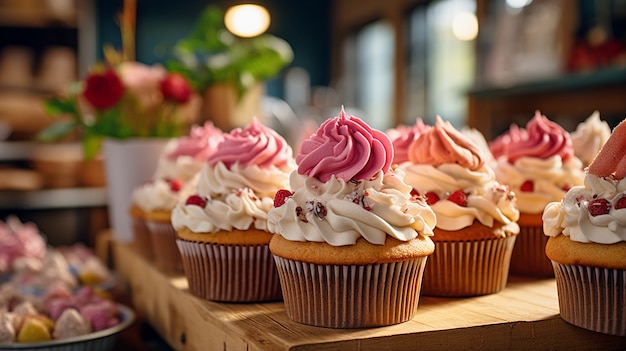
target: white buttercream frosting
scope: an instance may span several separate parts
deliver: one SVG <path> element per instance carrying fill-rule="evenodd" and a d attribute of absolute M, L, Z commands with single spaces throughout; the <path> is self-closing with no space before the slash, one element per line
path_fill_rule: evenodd
<path fill-rule="evenodd" d="M 294 192 L 292 196 L 287 198 L 282 206 L 272 208 L 268 214 L 268 228 L 270 232 L 281 235 L 289 240 L 300 241 L 325 242 L 335 246 L 353 245 L 358 238 L 362 237 L 372 244 L 383 245 L 388 235 L 402 241 L 408 241 L 420 235 L 432 236 L 437 217 L 432 210 L 421 198 L 415 199 L 410 195 L 411 187 L 402 181 L 403 171 L 397 170 L 384 173 L 380 171 L 370 180 L 354 180 L 346 181 L 333 176 L 326 182 L 293 172 L 290 178 L 290 185 Z"/>
<path fill-rule="evenodd" d="M 245 230 L 251 228 L 262 230 L 267 230 L 267 213 L 273 206 L 273 198 L 276 191 L 283 188 L 288 188 L 289 169 L 282 169 L 275 167 L 263 169 L 255 165 L 245 167 L 235 164 L 229 169 L 219 161 L 214 167 L 206 166 L 200 170 L 196 194 L 208 200 L 206 206 L 202 208 L 196 205 L 186 205 L 184 200 L 178 203 L 172 213 L 172 223 L 175 229 L 186 227 L 197 233 L 207 232 L 212 233 L 222 230 L 229 231 L 233 229 Z"/>
<path fill-rule="evenodd" d="M 508 187 L 502 185 L 496 181 L 494 172 L 490 167 L 486 166 L 474 171 L 457 164 L 448 163 L 437 166 L 426 164 L 413 164 L 408 162 L 399 166 L 406 172 L 405 181 L 423 195 L 429 192 L 435 193 L 440 200 L 430 205 L 437 216 L 437 227 L 449 231 L 458 230 L 470 226 L 476 220 L 485 226 L 492 227 L 496 221 L 503 224 L 508 232 L 519 233 L 519 227 L 516 222 L 520 216 L 516 204 L 515 194 L 509 191 Z M 461 206 L 447 199 L 448 195 L 461 189 L 467 196 L 467 206 Z"/>
<path fill-rule="evenodd" d="M 548 203 L 562 199 L 569 187 L 583 185 L 584 172 L 581 161 L 574 156 L 563 162 L 561 156 L 555 155 L 545 159 L 533 157 L 521 157 L 513 163 L 509 163 L 505 157 L 498 158 L 495 168 L 496 179 L 502 183 L 510 186 L 517 196 L 517 207 L 522 213 L 535 214 L 540 214 Z M 533 191 L 524 191 L 520 188 L 527 181 L 533 182 Z"/>
<path fill-rule="evenodd" d="M 158 178 L 145 183 L 134 189 L 132 196 L 133 203 L 144 211 L 148 212 L 158 210 L 171 211 L 181 199 L 184 200 L 190 195 L 196 192 L 198 176 L 196 175 L 186 182 L 179 182 L 182 186 L 179 191 L 174 191 L 168 181 L 162 178 Z"/>
<path fill-rule="evenodd" d="M 615 205 L 622 197 L 626 196 L 626 179 L 619 180 L 599 177 L 588 173 L 584 180 L 584 186 L 577 186 L 570 189 L 565 196 L 562 201 L 548 203 L 542 216 L 544 233 L 548 236 L 556 236 L 561 234 L 569 236 L 571 240 L 584 243 L 592 242 L 603 244 L 611 244 L 626 240 L 626 208 L 616 209 Z M 606 199 L 611 205 L 608 213 L 594 216 L 589 211 L 589 202 L 599 198 Z"/>
<path fill-rule="evenodd" d="M 609 138 L 611 134 L 611 129 L 607 122 L 600 119 L 600 115 L 598 111 L 594 111 L 585 121 L 579 124 L 576 129 L 571 135 L 572 144 L 575 154 L 582 162 L 584 167 L 588 165 L 592 162 L 596 155 Z"/>

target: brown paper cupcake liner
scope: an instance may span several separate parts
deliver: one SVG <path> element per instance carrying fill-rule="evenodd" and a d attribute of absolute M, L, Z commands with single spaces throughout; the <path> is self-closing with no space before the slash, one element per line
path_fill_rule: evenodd
<path fill-rule="evenodd" d="M 178 239 L 177 244 L 182 257 L 184 271 L 189 283 L 189 290 L 194 296 L 213 301 L 232 302 L 253 302 L 276 301 L 282 298 L 278 274 L 269 249 L 269 245 L 230 245 L 194 242 Z"/>
<path fill-rule="evenodd" d="M 520 226 L 520 232 L 516 240 L 511 258 L 510 267 L 510 274 L 514 275 L 545 278 L 550 278 L 554 277 L 554 271 L 550 260 L 545 253 L 545 247 L 549 238 L 544 234 L 542 226 Z"/>
<path fill-rule="evenodd" d="M 435 242 L 435 251 L 431 256 L 425 270 L 422 291 L 422 295 L 430 296 L 453 297 L 473 296 L 490 294 L 502 290 L 506 285 L 508 278 L 510 260 L 516 236 L 486 240 L 463 242 Z"/>
<path fill-rule="evenodd" d="M 155 265 L 160 269 L 166 272 L 173 273 L 184 273 L 181 256 L 176 244 L 177 234 L 171 223 L 158 222 L 149 220 L 145 222 L 149 229 L 153 251 L 153 257 Z"/>
<path fill-rule="evenodd" d="M 132 246 L 135 251 L 144 257 L 149 260 L 153 260 L 153 253 L 152 242 L 149 229 L 147 225 L 143 219 L 132 218 L 133 240 Z"/>
<path fill-rule="evenodd" d="M 626 270 L 612 269 L 562 264 L 553 261 L 558 296 L 559 308 L 562 319 L 569 323 L 582 328 L 606 334 L 621 336 L 626 336 Z"/>
<path fill-rule="evenodd" d="M 413 318 L 417 310 L 423 273 L 427 257 L 401 262 L 365 265 L 321 265 L 296 261 L 274 256 L 281 283 L 286 314 L 291 320 L 308 325 L 336 328 L 355 328 L 391 325 L 407 321 Z"/>

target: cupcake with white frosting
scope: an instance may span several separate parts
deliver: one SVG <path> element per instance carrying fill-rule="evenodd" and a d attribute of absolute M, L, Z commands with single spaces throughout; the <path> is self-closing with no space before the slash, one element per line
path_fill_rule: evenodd
<path fill-rule="evenodd" d="M 276 195 L 274 207 L 268 214 L 268 228 L 275 234 L 269 245 L 279 272 L 287 316 L 297 322 L 324 327 L 351 328 L 379 326 L 399 323 L 412 319 L 417 310 L 423 271 L 428 257 L 435 248 L 430 238 L 436 220 L 433 212 L 423 199 L 412 195 L 410 187 L 402 181 L 403 173 L 392 168 L 393 150 L 391 141 L 387 135 L 370 127 L 357 117 L 349 116 L 342 110 L 339 116 L 325 121 L 314 134 L 304 141 L 296 158 L 298 168 L 292 172 L 289 180 L 290 190 L 283 190 Z"/>
<path fill-rule="evenodd" d="M 626 122 L 622 122 L 614 131 L 604 146 L 589 166 L 583 185 L 572 187 L 561 201 L 551 203 L 546 206 L 543 216 L 543 230 L 548 239 L 545 251 L 554 268 L 561 317 L 569 323 L 587 329 L 607 334 L 626 336 L 626 301 L 623 296 L 626 289 L 626 172 Z"/>

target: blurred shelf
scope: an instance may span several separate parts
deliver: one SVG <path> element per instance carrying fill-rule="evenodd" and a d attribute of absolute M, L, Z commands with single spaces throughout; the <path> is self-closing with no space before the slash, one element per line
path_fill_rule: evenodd
<path fill-rule="evenodd" d="M 20 209 L 49 209 L 72 208 L 95 207 L 107 206 L 108 201 L 107 192 L 105 187 L 101 188 L 75 188 L 49 189 L 33 191 L 4 190 L 0 191 L 0 209 L 7 209 L 11 210 Z"/>
<path fill-rule="evenodd" d="M 353 351 L 396 350 L 531 350 L 626 350 L 626 338 L 601 334 L 570 325 L 560 318 L 555 280 L 511 277 L 506 288 L 499 293 L 483 296 L 463 298 L 440 298 L 421 296 L 416 317 L 404 323 L 380 328 L 344 329 L 323 328 L 299 324 L 288 319 L 282 302 L 258 303 L 218 303 L 197 298 L 188 293 L 185 275 L 168 275 L 157 269 L 152 262 L 139 255 L 130 245 L 112 241 L 114 265 L 119 276 L 128 284 L 134 306 L 175 350 L 247 350 L 252 351 L 275 350 L 349 350 Z"/>
<path fill-rule="evenodd" d="M 43 2 L 37 6 L 13 6 L 0 3 L 0 25 L 4 26 L 27 27 L 37 27 L 46 28 L 52 25 L 70 27 L 76 27 L 78 24 L 76 16 L 76 12 L 74 8 L 62 9 L 55 13 L 54 9 L 51 9 L 47 3 L 52 3 L 52 1 Z M 59 1 L 60 5 L 63 1 Z"/>
<path fill-rule="evenodd" d="M 0 141 L 0 161 L 11 161 L 24 160 L 29 159 L 31 155 L 36 143 L 29 141 Z"/>
<path fill-rule="evenodd" d="M 558 91 L 562 91 L 591 88 L 597 86 L 614 85 L 624 84 L 626 81 L 626 67 L 613 67 L 588 72 L 574 73 L 564 75 L 541 80 L 535 80 L 517 83 L 509 85 L 475 87 L 469 91 L 469 95 L 477 98 L 484 97 L 494 97 L 501 96 Z"/>
<path fill-rule="evenodd" d="M 539 81 L 530 81 L 508 86 L 499 86 L 477 87 L 468 92 L 468 126 L 480 130 L 487 140 L 491 140 L 509 128 L 512 123 L 523 125 L 531 118 L 537 110 L 569 131 L 573 131 L 579 123 L 583 121 L 596 110 L 600 112 L 601 119 L 606 120 L 612 128 L 626 117 L 626 67 L 620 67 L 585 73 L 570 74 L 561 77 L 549 78 Z"/>

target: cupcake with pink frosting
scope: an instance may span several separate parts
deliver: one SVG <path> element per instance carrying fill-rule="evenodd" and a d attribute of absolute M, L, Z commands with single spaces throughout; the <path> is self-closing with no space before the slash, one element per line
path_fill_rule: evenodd
<path fill-rule="evenodd" d="M 176 243 L 176 233 L 171 224 L 171 212 L 178 202 L 185 199 L 196 191 L 198 174 L 208 158 L 215 152 L 217 145 L 223 138 L 223 132 L 213 126 L 212 122 L 207 122 L 203 125 L 193 125 L 188 135 L 171 140 L 166 147 L 159 159 L 157 167 L 151 180 L 137 187 L 132 194 L 133 200 L 131 215 L 134 219 L 135 239 L 135 247 L 149 258 L 153 258 L 158 267 L 166 271 L 183 272 L 182 261 Z"/>
<path fill-rule="evenodd" d="M 542 214 L 547 204 L 562 199 L 571 187 L 583 184 L 584 175 L 582 162 L 575 156 L 570 134 L 538 111 L 523 129 L 513 124 L 508 131 L 491 142 L 490 147 L 495 159 L 496 179 L 507 185 L 517 194 L 517 207 L 520 212 L 520 233 L 513 252 L 510 270 L 511 274 L 544 277 L 552 277 L 554 273 L 551 264 L 544 251 L 547 240 L 542 230 Z"/>
<path fill-rule="evenodd" d="M 412 196 L 410 187 L 402 181 L 403 173 L 392 168 L 393 150 L 390 138 L 384 133 L 371 128 L 357 117 L 349 116 L 342 110 L 338 117 L 326 120 L 315 133 L 303 142 L 296 157 L 297 169 L 290 174 L 289 189 L 279 191 L 274 200 L 274 207 L 268 214 L 268 231 L 275 233 L 269 245 L 279 272 L 287 316 L 292 320 L 309 325 L 339 328 L 352 328 L 390 325 L 413 319 L 417 309 L 423 270 L 428 256 L 432 254 L 434 246 L 430 238 L 436 221 L 434 213 L 422 198 Z"/>
<path fill-rule="evenodd" d="M 267 213 L 273 206 L 274 196 L 279 189 L 288 187 L 288 176 L 295 165 L 291 148 L 282 136 L 254 119 L 246 128 L 237 128 L 224 135 L 215 152 L 208 158 L 200 172 L 194 193 L 178 203 L 173 211 L 171 223 L 177 232 L 177 245 L 181 254 L 185 273 L 189 282 L 189 290 L 193 295 L 210 300 L 237 302 L 252 302 L 278 300 L 282 297 L 275 266 L 269 251 L 268 245 L 272 235 L 267 230 Z"/>
<path fill-rule="evenodd" d="M 436 248 L 425 270 L 422 293 L 431 296 L 469 296 L 491 294 L 503 289 L 507 282 L 510 257 L 519 229 L 517 222 L 519 213 L 515 206 L 515 194 L 496 180 L 494 171 L 486 162 L 489 158 L 484 149 L 470 137 L 455 129 L 451 123 L 438 116 L 435 125 L 408 146 L 409 160 L 398 167 L 405 172 L 404 181 L 414 189 L 415 196 L 423 197 L 432 208 L 437 218 L 433 239 Z"/>

